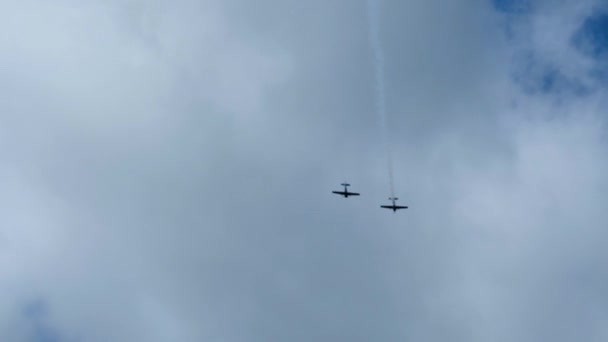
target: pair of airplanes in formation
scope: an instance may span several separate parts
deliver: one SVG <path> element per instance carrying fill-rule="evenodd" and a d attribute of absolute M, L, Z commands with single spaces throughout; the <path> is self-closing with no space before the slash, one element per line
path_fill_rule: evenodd
<path fill-rule="evenodd" d="M 340 195 L 346 198 L 350 196 L 358 196 L 361 194 L 354 192 L 349 192 L 347 187 L 351 185 L 347 183 L 343 183 L 340 185 L 344 186 L 344 191 L 332 191 L 332 193 Z M 395 197 L 390 197 L 389 200 L 391 200 L 393 204 L 389 205 L 382 205 L 379 207 L 392 210 L 395 212 L 400 209 L 406 209 L 409 207 L 405 206 L 400 206 L 396 205 L 396 201 L 399 199 Z"/>

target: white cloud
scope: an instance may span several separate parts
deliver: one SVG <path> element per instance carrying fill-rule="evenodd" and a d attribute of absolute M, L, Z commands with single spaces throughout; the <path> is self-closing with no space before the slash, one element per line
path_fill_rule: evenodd
<path fill-rule="evenodd" d="M 0 284 L 0 338 L 20 342 L 32 331 L 22 307 L 39 299 L 48 307 L 46 322 L 67 340 L 106 341 L 398 340 L 402 339 L 483 341 L 592 340 L 604 333 L 602 252 L 606 164 L 602 92 L 565 101 L 524 93 L 510 78 L 509 51 L 532 48 L 546 63 L 558 65 L 568 77 L 584 78 L 588 62 L 567 42 L 593 3 L 563 2 L 530 14 L 515 41 L 503 40 L 499 18 L 488 1 L 384 3 L 383 42 L 387 59 L 388 98 L 398 194 L 411 209 L 397 215 L 380 211 L 379 204 L 386 195 L 386 169 L 376 117 L 373 113 L 372 71 L 363 4 L 350 2 L 200 2 L 180 1 L 80 3 L 66 1 L 48 4 L 31 1 L 0 5 L 0 57 L 4 97 L 0 102 L 1 179 Z M 332 185 L 348 180 L 364 195 L 347 201 L 330 196 Z"/>

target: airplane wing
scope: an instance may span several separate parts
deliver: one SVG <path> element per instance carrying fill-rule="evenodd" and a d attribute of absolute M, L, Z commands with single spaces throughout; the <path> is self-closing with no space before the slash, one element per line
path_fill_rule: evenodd
<path fill-rule="evenodd" d="M 341 195 L 345 195 L 347 193 L 343 192 L 337 191 L 332 191 L 332 193 Z"/>
<path fill-rule="evenodd" d="M 360 194 L 361 193 L 348 192 L 347 194 L 350 196 L 359 196 Z"/>
<path fill-rule="evenodd" d="M 396 206 L 393 208 L 398 209 L 406 209 L 409 207 L 407 206 Z"/>
<path fill-rule="evenodd" d="M 392 206 L 382 205 L 381 204 L 381 208 L 392 209 L 394 208 Z"/>

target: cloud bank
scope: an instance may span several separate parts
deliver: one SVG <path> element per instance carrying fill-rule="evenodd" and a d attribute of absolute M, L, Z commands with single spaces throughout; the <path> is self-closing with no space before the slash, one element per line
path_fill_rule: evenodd
<path fill-rule="evenodd" d="M 388 197 L 384 143 L 375 110 L 373 56 L 369 43 L 366 2 L 345 1 L 113 1 L 81 3 L 65 0 L 49 4 L 31 0 L 1 4 L 0 37 L 0 138 L 2 143 L 0 211 L 0 340 L 10 341 L 395 341 L 399 340 L 454 341 L 604 341 L 608 335 L 604 232 L 608 184 L 604 109 L 606 102 L 606 7 L 599 1 L 540 1 L 506 0 L 381 2 L 379 33 L 385 49 L 386 106 L 393 151 L 396 195 L 411 208 L 396 216 L 377 207 Z M 352 200 L 331 197 L 330 190 L 345 179 L 364 195 Z"/>

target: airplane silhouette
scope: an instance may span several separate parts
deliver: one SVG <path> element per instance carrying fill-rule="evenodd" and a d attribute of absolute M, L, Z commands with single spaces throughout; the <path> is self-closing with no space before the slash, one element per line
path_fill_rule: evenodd
<path fill-rule="evenodd" d="M 340 195 L 345 197 L 346 198 L 350 196 L 357 196 L 361 195 L 359 193 L 351 192 L 350 193 L 347 189 L 347 187 L 351 185 L 347 183 L 343 183 L 340 185 L 344 186 L 344 191 L 332 191 L 332 193 Z"/>
<path fill-rule="evenodd" d="M 392 197 L 388 199 L 392 201 L 392 205 L 381 205 L 381 208 L 390 209 L 394 211 L 392 212 L 395 212 L 400 209 L 406 209 L 409 207 L 407 206 L 398 206 L 396 205 L 396 201 L 399 199 L 395 197 Z"/>

